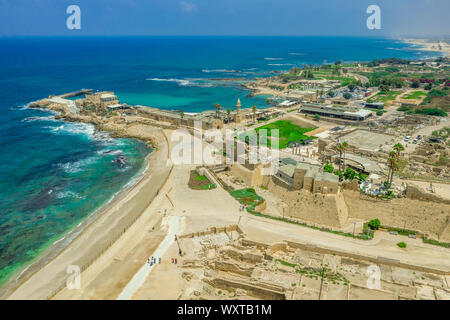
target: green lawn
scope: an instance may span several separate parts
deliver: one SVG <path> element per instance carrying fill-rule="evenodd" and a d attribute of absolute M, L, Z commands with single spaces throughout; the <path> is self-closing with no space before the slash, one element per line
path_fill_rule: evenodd
<path fill-rule="evenodd" d="M 279 149 L 286 148 L 290 142 L 300 140 L 304 140 L 308 138 L 315 139 L 315 137 L 309 137 L 303 134 L 313 130 L 316 128 L 303 128 L 299 126 L 293 124 L 289 121 L 285 120 L 278 120 L 278 121 L 256 128 L 255 130 L 258 134 L 260 130 L 265 129 L 267 130 L 268 142 L 268 146 L 271 146 L 271 130 L 279 129 Z M 245 134 L 251 136 L 251 132 L 248 132 Z M 243 140 L 245 135 L 241 135 L 241 140 Z"/>
<path fill-rule="evenodd" d="M 204 181 L 209 179 L 207 177 L 203 175 L 199 175 L 197 172 L 195 178 L 197 181 Z"/>
<path fill-rule="evenodd" d="M 403 97 L 405 99 L 418 99 L 422 96 L 426 96 L 427 94 L 423 92 L 419 91 L 416 91 L 408 95 Z"/>
<path fill-rule="evenodd" d="M 242 204 L 243 204 L 249 207 L 253 210 L 254 210 L 256 206 L 262 202 L 263 202 L 263 198 L 256 194 L 255 190 L 252 188 L 245 188 L 247 189 L 242 189 L 238 190 L 230 191 L 231 196 L 232 196 Z"/>
<path fill-rule="evenodd" d="M 400 95 L 401 93 L 402 92 L 395 91 L 391 91 L 387 93 L 379 93 L 377 94 L 373 97 L 367 100 L 367 102 L 371 103 L 376 102 L 386 102 L 390 100 L 395 100 L 396 96 Z"/>

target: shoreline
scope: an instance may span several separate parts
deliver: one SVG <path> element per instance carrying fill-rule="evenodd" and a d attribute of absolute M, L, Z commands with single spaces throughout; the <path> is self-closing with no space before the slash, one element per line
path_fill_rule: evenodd
<path fill-rule="evenodd" d="M 416 48 L 413 47 L 412 49 L 418 51 L 435 52 L 439 53 L 444 57 L 449 57 L 450 55 L 450 46 L 447 42 L 430 40 L 417 38 L 399 38 L 398 40 L 409 45 L 420 46 Z M 426 58 L 420 58 L 416 60 L 421 60 Z"/>
<path fill-rule="evenodd" d="M 19 286 L 41 268 L 50 262 L 69 246 L 91 223 L 94 223 L 97 218 L 113 206 L 115 202 L 121 198 L 144 178 L 150 168 L 150 159 L 156 150 L 154 147 L 153 150 L 145 157 L 143 169 L 141 168 L 130 180 L 108 199 L 105 203 L 101 205 L 67 230 L 64 234 L 60 235 L 57 240 L 43 247 L 33 260 L 25 264 L 10 275 L 6 281 L 0 286 L 0 299 L 1 299 L 8 295 L 8 292 Z"/>
<path fill-rule="evenodd" d="M 16 271 L 4 282 L 0 288 L 0 299 L 7 299 L 14 295 L 20 288 L 36 275 L 60 257 L 65 252 L 70 251 L 70 247 L 78 240 L 85 237 L 86 233 L 90 230 L 98 226 L 100 220 L 103 220 L 113 213 L 118 211 L 118 207 L 125 202 L 132 202 L 133 196 L 141 189 L 146 186 L 158 167 L 161 166 L 161 161 L 158 161 L 164 149 L 164 144 L 167 144 L 166 138 L 161 136 L 160 129 L 155 127 L 151 127 L 155 132 L 145 135 L 137 135 L 123 134 L 111 128 L 100 126 L 97 122 L 76 120 L 70 117 L 57 115 L 56 117 L 66 122 L 75 122 L 90 123 L 99 131 L 108 132 L 112 138 L 138 139 L 142 142 L 151 144 L 153 149 L 145 158 L 144 167 L 111 197 L 108 201 L 84 218 L 75 226 L 70 229 L 42 251 L 32 261 Z M 110 238 L 113 236 L 105 232 L 103 238 Z M 54 112 L 54 110 L 45 108 L 40 110 Z M 135 215 L 139 216 L 140 212 L 135 211 Z M 96 251 L 100 251 L 97 246 Z M 108 248 L 103 248 L 102 252 Z"/>

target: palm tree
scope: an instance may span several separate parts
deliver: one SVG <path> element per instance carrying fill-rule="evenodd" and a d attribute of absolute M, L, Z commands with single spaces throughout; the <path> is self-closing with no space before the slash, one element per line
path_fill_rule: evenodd
<path fill-rule="evenodd" d="M 404 146 L 400 143 L 398 143 L 393 146 L 393 150 L 389 153 L 388 164 L 389 162 L 389 169 L 388 178 L 387 182 L 389 187 L 392 185 L 394 172 L 398 170 L 399 168 L 399 162 L 401 151 L 405 150 Z"/>
<path fill-rule="evenodd" d="M 254 105 L 252 106 L 253 116 L 253 121 L 256 122 L 256 112 L 257 108 L 256 105 Z"/>
<path fill-rule="evenodd" d="M 181 124 L 180 122 L 181 125 L 182 123 L 184 118 L 184 114 L 185 115 L 183 111 L 180 111 Z"/>
<path fill-rule="evenodd" d="M 400 153 L 405 150 L 404 146 L 400 143 L 398 143 L 394 145 L 393 148 L 397 153 L 400 157 Z"/>
<path fill-rule="evenodd" d="M 348 143 L 344 141 L 344 142 L 338 145 L 337 147 L 339 152 L 340 158 L 339 166 L 339 170 L 342 171 L 345 169 L 345 152 L 347 148 L 348 150 Z"/>
<path fill-rule="evenodd" d="M 389 170 L 387 180 L 387 185 L 389 189 L 392 183 L 393 175 L 393 174 L 398 164 L 397 154 L 396 151 L 392 150 L 389 154 L 388 162 L 389 168 Z"/>
<path fill-rule="evenodd" d="M 219 118 L 219 112 L 221 108 L 222 108 L 220 104 L 217 103 L 214 105 L 216 109 L 216 118 Z"/>

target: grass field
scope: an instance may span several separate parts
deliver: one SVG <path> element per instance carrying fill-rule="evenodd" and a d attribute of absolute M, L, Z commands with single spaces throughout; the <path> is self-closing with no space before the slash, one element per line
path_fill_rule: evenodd
<path fill-rule="evenodd" d="M 425 93 L 420 91 L 416 91 L 414 92 L 413 92 L 403 97 L 405 99 L 420 99 L 420 97 L 428 95 Z"/>
<path fill-rule="evenodd" d="M 303 128 L 299 126 L 295 125 L 291 122 L 286 120 L 279 120 L 272 123 L 256 128 L 255 130 L 258 134 L 260 130 L 265 129 L 267 130 L 268 142 L 268 146 L 271 146 L 271 131 L 278 129 L 279 131 L 279 149 L 286 148 L 290 142 L 301 140 L 310 139 L 315 139 L 315 137 L 309 137 L 304 134 L 317 128 Z M 246 134 L 240 137 L 242 141 L 245 135 L 252 136 L 252 132 L 247 132 Z"/>
<path fill-rule="evenodd" d="M 190 178 L 188 184 L 189 187 L 195 190 L 199 190 L 212 189 L 216 188 L 215 184 L 210 182 L 209 180 L 206 176 L 198 174 L 198 172 L 194 170 L 192 170 L 190 174 Z"/>
<path fill-rule="evenodd" d="M 367 100 L 367 102 L 371 103 L 376 102 L 386 102 L 390 100 L 395 100 L 397 96 L 401 94 L 401 92 L 395 91 L 391 91 L 387 93 L 379 93 Z"/>

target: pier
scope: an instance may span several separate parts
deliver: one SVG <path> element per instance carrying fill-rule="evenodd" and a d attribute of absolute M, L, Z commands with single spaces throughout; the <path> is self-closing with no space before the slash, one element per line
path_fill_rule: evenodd
<path fill-rule="evenodd" d="M 93 89 L 84 89 L 83 87 L 83 89 L 76 91 L 71 92 L 63 94 L 58 96 L 59 97 L 64 99 L 79 96 L 85 94 L 92 93 L 93 91 Z"/>

